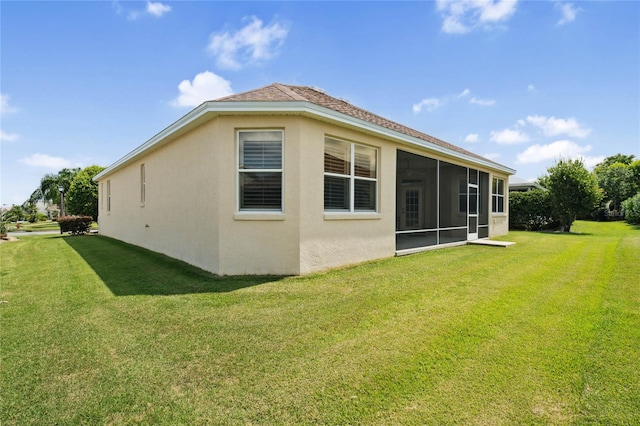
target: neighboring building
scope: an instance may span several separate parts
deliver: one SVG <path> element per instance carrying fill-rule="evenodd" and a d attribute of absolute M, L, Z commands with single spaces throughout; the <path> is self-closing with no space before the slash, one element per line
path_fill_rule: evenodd
<path fill-rule="evenodd" d="M 58 215 L 59 217 L 60 210 L 57 204 L 50 204 L 45 206 L 45 213 L 50 220 L 57 219 Z"/>
<path fill-rule="evenodd" d="M 99 233 L 175 257 L 216 274 L 298 274 L 442 246 L 464 244 L 468 241 L 508 233 L 508 195 L 506 183 L 514 170 L 435 138 L 386 119 L 310 87 L 273 84 L 262 88 L 204 103 L 97 175 L 99 186 Z"/>
<path fill-rule="evenodd" d="M 509 179 L 509 191 L 522 192 L 527 192 L 535 189 L 539 189 L 546 190 L 542 186 L 534 182 L 527 181 L 516 176 L 511 176 Z"/>

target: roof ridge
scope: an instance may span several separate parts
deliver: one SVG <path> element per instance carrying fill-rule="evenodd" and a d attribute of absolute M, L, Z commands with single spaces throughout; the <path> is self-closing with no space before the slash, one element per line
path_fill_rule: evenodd
<path fill-rule="evenodd" d="M 300 101 L 309 101 L 308 99 L 294 91 L 290 88 L 291 86 L 279 83 L 276 82 L 271 85 L 281 90 L 282 92 L 291 97 L 295 100 Z"/>
<path fill-rule="evenodd" d="M 275 86 L 279 83 L 273 83 L 254 89 L 248 90 L 237 93 L 233 93 L 229 95 L 223 97 L 211 99 L 210 98 L 209 102 L 213 101 L 216 102 L 220 101 L 224 101 L 228 99 L 233 98 L 244 95 L 254 92 L 266 89 L 270 87 L 277 87 Z"/>

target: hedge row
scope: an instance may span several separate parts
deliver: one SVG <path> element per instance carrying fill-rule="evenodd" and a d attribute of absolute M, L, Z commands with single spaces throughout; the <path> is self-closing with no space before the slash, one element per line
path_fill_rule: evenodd
<path fill-rule="evenodd" d="M 57 221 L 59 224 L 61 233 L 69 232 L 73 235 L 81 235 L 89 232 L 93 219 L 91 216 L 61 216 L 63 217 L 58 217 Z"/>
<path fill-rule="evenodd" d="M 550 192 L 546 190 L 534 190 L 526 192 L 509 192 L 509 225 L 510 229 L 515 229 L 532 231 L 557 229 L 560 224 L 558 218 L 554 217 L 552 213 L 553 209 L 551 199 Z"/>

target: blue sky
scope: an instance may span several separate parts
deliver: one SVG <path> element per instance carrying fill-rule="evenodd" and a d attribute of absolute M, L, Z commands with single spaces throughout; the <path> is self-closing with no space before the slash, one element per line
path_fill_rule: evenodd
<path fill-rule="evenodd" d="M 640 155 L 640 2 L 495 1 L 453 1 L 421 2 L 0 2 L 1 181 L 1 204 L 22 204 L 37 186 L 42 176 L 65 167 L 107 166 L 156 134 L 202 101 L 279 82 L 320 87 L 329 94 L 512 167 L 522 179 L 536 179 L 559 158 L 581 157 L 589 168 L 607 156 L 619 153 Z"/>

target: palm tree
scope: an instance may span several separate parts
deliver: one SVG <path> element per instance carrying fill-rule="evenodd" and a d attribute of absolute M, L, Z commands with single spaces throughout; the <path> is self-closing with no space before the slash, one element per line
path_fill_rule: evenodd
<path fill-rule="evenodd" d="M 82 169 L 78 168 L 74 168 L 70 169 L 64 168 L 56 174 L 47 174 L 41 179 L 40 186 L 34 191 L 30 197 L 29 201 L 37 201 L 41 200 L 48 204 L 60 204 L 60 195 L 59 186 L 63 186 L 65 194 L 69 190 L 73 177 Z"/>

